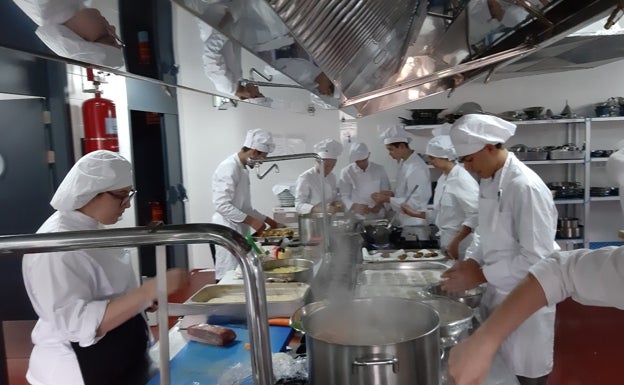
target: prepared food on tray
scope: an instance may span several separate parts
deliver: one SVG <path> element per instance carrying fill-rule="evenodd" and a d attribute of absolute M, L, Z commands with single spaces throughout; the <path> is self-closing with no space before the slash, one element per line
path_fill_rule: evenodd
<path fill-rule="evenodd" d="M 294 230 L 289 228 L 277 228 L 275 229 L 266 229 L 259 233 L 257 236 L 262 237 L 290 237 L 294 236 Z"/>
<path fill-rule="evenodd" d="M 439 250 L 419 249 L 412 249 L 404 250 L 406 249 L 392 250 L 376 250 L 370 251 L 363 247 L 362 252 L 364 261 L 402 261 L 435 260 L 440 260 L 446 258 Z"/>
<path fill-rule="evenodd" d="M 265 272 L 270 273 L 276 273 L 280 274 L 289 273 L 295 273 L 303 271 L 308 269 L 308 268 L 301 266 L 280 266 L 282 267 L 277 267 L 270 269 L 264 270 Z"/>

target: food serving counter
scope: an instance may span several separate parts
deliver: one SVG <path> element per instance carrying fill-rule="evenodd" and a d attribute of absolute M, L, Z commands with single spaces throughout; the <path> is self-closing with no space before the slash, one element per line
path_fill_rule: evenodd
<path fill-rule="evenodd" d="M 234 385 L 231 379 L 236 378 L 236 374 L 246 375 L 249 370 L 249 351 L 245 349 L 245 344 L 248 340 L 247 331 L 243 325 L 227 325 L 237 332 L 237 340 L 232 346 L 222 347 L 204 345 L 194 342 L 187 342 L 178 328 L 202 321 L 201 316 L 186 316 L 173 327 L 169 332 L 171 379 L 171 385 L 203 384 Z M 438 270 L 443 267 L 441 262 L 386 262 L 379 263 L 357 264 L 354 269 L 354 284 L 362 290 L 369 287 L 368 283 L 379 283 L 378 280 L 385 278 L 393 280 L 398 277 L 389 275 L 389 269 L 395 270 L 391 274 L 399 274 L 399 278 L 404 278 L 409 280 L 420 279 L 426 280 L 430 277 L 426 274 L 414 275 L 419 269 L 413 269 L 416 265 L 426 268 L 422 273 Z M 494 359 L 485 385 L 513 385 L 518 384 L 516 378 L 510 371 L 498 355 Z M 292 330 L 288 327 L 270 326 L 271 353 L 275 353 L 284 350 L 291 340 Z M 232 271 L 227 274 L 218 285 L 242 284 L 242 280 Z M 440 385 L 447 385 L 446 363 L 443 359 Z M 154 358 L 159 357 L 159 346 L 157 342 L 150 351 L 150 355 Z M 157 374 L 148 384 L 153 385 L 158 384 L 159 378 Z M 240 384 L 252 384 L 252 379 L 248 378 Z"/>

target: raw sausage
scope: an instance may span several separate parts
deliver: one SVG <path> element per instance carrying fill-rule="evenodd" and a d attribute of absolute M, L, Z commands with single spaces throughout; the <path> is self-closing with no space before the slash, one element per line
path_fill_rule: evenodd
<path fill-rule="evenodd" d="M 218 346 L 223 346 L 227 345 L 236 339 L 236 333 L 231 329 L 219 326 L 201 323 L 201 324 L 192 325 L 186 328 L 187 333 L 190 339 L 201 343 Z"/>

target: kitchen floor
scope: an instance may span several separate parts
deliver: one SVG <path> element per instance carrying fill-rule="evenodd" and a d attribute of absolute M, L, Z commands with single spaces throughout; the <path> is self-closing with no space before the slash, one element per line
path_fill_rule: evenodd
<path fill-rule="evenodd" d="M 554 368 L 549 380 L 548 385 L 577 385 L 618 384 L 622 383 L 621 374 L 621 367 L 624 356 L 624 311 L 615 309 L 583 306 L 571 300 L 567 300 L 558 305 L 556 321 Z M 26 359 L 8 359 L 9 373 L 9 385 L 27 385 L 24 376 L 27 365 Z"/>

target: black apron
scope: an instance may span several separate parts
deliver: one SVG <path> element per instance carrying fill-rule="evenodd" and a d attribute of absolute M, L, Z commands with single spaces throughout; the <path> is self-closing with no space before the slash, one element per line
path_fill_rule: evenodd
<path fill-rule="evenodd" d="M 149 376 L 150 360 L 148 354 L 149 332 L 145 320 L 141 314 L 137 315 L 109 332 L 98 342 L 88 347 L 80 347 L 78 343 L 72 342 L 72 347 L 76 355 L 85 385 L 139 385 L 147 383 Z"/>

